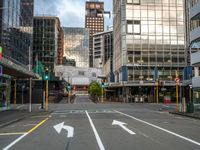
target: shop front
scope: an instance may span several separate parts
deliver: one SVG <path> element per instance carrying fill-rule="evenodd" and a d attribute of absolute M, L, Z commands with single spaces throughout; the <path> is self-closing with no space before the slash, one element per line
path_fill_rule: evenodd
<path fill-rule="evenodd" d="M 4 76 L 0 76 L 0 111 L 3 110 L 9 109 L 10 108 L 10 104 L 11 90 L 11 78 L 10 76 L 2 75 Z"/>

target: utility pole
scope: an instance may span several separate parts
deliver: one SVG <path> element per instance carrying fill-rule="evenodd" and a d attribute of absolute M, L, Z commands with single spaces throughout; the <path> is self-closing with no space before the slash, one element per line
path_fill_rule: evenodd
<path fill-rule="evenodd" d="M 16 92 L 17 84 L 16 79 L 14 79 L 14 109 L 16 109 Z"/>
<path fill-rule="evenodd" d="M 46 93 L 45 91 L 46 95 L 46 104 L 45 107 L 47 112 L 48 110 L 48 80 L 46 80 Z"/>
<path fill-rule="evenodd" d="M 158 84 L 158 79 L 156 79 L 156 102 L 158 105 L 159 101 L 159 97 L 158 88 L 159 90 L 158 86 L 159 82 Z"/>
<path fill-rule="evenodd" d="M 49 71 L 47 67 L 45 69 L 45 75 L 44 79 L 46 80 L 46 93 L 45 91 L 46 96 L 44 97 L 46 97 L 46 101 L 45 106 L 46 111 L 48 111 L 48 94 L 49 96 L 48 91 L 48 85 L 49 75 Z"/>
<path fill-rule="evenodd" d="M 179 82 L 178 73 L 176 70 L 176 80 L 175 78 L 176 86 L 176 109 L 178 112 L 179 108 L 178 99 L 179 93 L 178 86 Z"/>
<path fill-rule="evenodd" d="M 102 95 L 101 100 L 102 104 L 104 100 L 102 99 L 104 99 L 103 92 L 103 87 L 101 88 L 102 90 L 101 89 Z"/>
<path fill-rule="evenodd" d="M 29 112 L 32 112 L 32 103 L 31 105 L 32 101 L 32 78 L 30 78 L 30 82 L 29 95 Z"/>
<path fill-rule="evenodd" d="M 190 104 L 192 101 L 192 85 L 189 85 L 189 92 Z"/>

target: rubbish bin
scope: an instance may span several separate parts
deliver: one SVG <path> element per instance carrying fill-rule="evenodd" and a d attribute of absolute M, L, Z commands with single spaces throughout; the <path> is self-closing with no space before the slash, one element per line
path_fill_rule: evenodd
<path fill-rule="evenodd" d="M 187 105 L 187 113 L 193 113 L 194 111 L 194 104 L 192 102 L 188 102 Z"/>

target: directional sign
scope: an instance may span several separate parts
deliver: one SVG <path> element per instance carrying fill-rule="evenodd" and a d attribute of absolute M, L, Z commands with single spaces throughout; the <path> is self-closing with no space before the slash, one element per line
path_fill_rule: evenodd
<path fill-rule="evenodd" d="M 135 133 L 123 125 L 128 125 L 126 123 L 115 120 L 113 120 L 112 125 L 117 125 L 124 129 L 126 131 L 130 134 L 133 135 L 137 134 Z"/>
<path fill-rule="evenodd" d="M 64 125 L 64 122 L 63 122 L 61 123 L 60 123 L 56 125 L 54 125 L 54 129 L 56 130 L 59 135 L 62 129 L 64 129 L 68 132 L 67 137 L 69 138 L 73 137 L 74 132 L 74 128 L 70 126 Z"/>

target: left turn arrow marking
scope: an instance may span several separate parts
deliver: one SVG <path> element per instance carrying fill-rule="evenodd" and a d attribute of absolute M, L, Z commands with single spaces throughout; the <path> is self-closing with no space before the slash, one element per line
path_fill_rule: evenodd
<path fill-rule="evenodd" d="M 62 129 L 64 129 L 68 132 L 67 137 L 69 138 L 73 137 L 74 133 L 74 128 L 70 126 L 64 125 L 64 122 L 63 122 L 61 123 L 60 123 L 56 125 L 54 125 L 54 129 L 56 130 L 59 135 Z"/>

